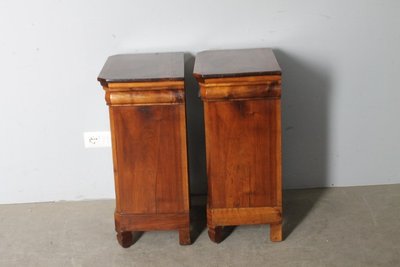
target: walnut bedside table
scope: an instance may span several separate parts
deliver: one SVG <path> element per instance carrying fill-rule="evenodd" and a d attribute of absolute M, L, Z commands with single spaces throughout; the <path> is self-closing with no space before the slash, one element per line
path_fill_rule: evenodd
<path fill-rule="evenodd" d="M 275 241 L 282 241 L 282 215 L 281 128 L 281 70 L 271 49 L 263 48 L 259 49 L 224 50 L 204 51 L 196 55 L 194 74 L 200 85 L 200 95 L 204 105 L 204 117 L 205 123 L 208 190 L 207 225 L 210 239 L 218 243 L 222 240 L 221 231 L 223 226 L 250 224 L 270 224 L 270 240 Z"/>
<path fill-rule="evenodd" d="M 135 54 L 117 55 L 109 57 L 98 78 L 105 91 L 105 98 L 109 108 L 113 157 L 116 198 L 115 225 L 118 240 L 121 246 L 128 247 L 133 244 L 132 232 L 138 231 L 175 229 L 179 231 L 179 240 L 181 245 L 191 244 L 189 229 L 189 201 L 186 128 L 184 84 L 184 53 L 157 53 L 155 54 Z"/>

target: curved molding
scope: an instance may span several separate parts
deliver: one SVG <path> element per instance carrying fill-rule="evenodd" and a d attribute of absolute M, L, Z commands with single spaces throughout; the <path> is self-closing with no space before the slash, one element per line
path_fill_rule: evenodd
<path fill-rule="evenodd" d="M 141 90 L 139 91 L 126 91 L 118 92 L 106 91 L 106 95 L 105 97 L 107 104 L 111 106 L 130 105 L 152 105 L 173 104 L 177 104 L 184 103 L 184 90 L 147 90 L 143 91 Z"/>
<path fill-rule="evenodd" d="M 263 98 L 281 98 L 281 80 L 269 80 L 271 81 L 257 82 L 245 82 L 237 84 L 238 83 L 219 83 L 212 84 L 200 83 L 200 95 L 203 101 L 236 100 L 240 99 Z"/>
<path fill-rule="evenodd" d="M 157 81 L 155 82 L 142 82 L 120 83 L 109 83 L 108 86 L 104 86 L 103 88 L 106 92 L 105 98 L 108 105 L 112 106 L 131 105 L 129 106 L 142 105 L 163 105 L 184 103 L 185 99 L 184 94 L 184 81 Z"/>
<path fill-rule="evenodd" d="M 115 91 L 120 91 L 141 90 L 153 90 L 174 89 L 183 89 L 184 87 L 184 82 L 182 81 L 159 81 L 155 82 L 142 82 L 120 83 L 109 83 L 108 86 L 104 86 L 105 91 L 106 90 Z"/>

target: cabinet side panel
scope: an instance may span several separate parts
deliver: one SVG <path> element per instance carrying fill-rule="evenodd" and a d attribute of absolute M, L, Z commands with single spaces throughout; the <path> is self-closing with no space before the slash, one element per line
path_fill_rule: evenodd
<path fill-rule="evenodd" d="M 253 164 L 255 173 L 254 174 L 250 181 L 251 194 L 250 201 L 250 206 L 253 207 L 272 206 L 273 207 L 277 206 L 277 197 L 279 193 L 277 190 L 277 185 L 280 180 L 280 166 L 278 154 L 280 154 L 280 117 L 277 112 L 279 111 L 278 105 L 280 100 L 267 99 L 267 100 L 254 101 L 251 103 L 255 118 L 253 122 L 253 138 L 252 142 L 254 147 L 254 153 Z"/>
<path fill-rule="evenodd" d="M 116 141 L 116 151 L 118 166 L 119 191 L 120 207 L 121 212 L 138 214 L 145 213 L 163 213 L 184 211 L 183 196 L 182 175 L 181 142 L 179 116 L 179 105 L 160 105 L 158 106 L 112 107 L 114 123 L 114 133 Z"/>
<path fill-rule="evenodd" d="M 276 137 L 276 110 L 274 106 L 276 100 L 263 100 L 205 102 L 206 118 L 207 168 L 210 194 L 210 207 L 215 208 L 224 208 L 275 206 L 277 197 L 276 193 L 277 183 L 276 149 L 278 143 Z"/>
<path fill-rule="evenodd" d="M 115 136 L 116 132 L 115 131 L 115 124 L 113 107 L 110 106 L 109 109 L 110 127 L 111 131 L 112 143 L 112 148 L 113 164 L 114 182 L 115 186 L 116 206 L 116 211 L 119 212 L 121 211 L 120 206 L 120 200 L 119 195 L 120 197 L 119 188 L 120 188 L 119 183 L 118 171 L 117 150 L 116 151 L 117 145 L 117 140 Z"/>
<path fill-rule="evenodd" d="M 159 107 L 160 119 L 158 123 L 161 128 L 161 136 L 158 142 L 158 159 L 156 165 L 157 169 L 156 178 L 156 203 L 157 213 L 165 213 L 184 212 L 185 200 L 184 195 L 188 193 L 183 191 L 184 178 L 187 180 L 187 173 L 183 173 L 182 165 L 188 163 L 182 159 L 186 159 L 186 138 L 180 130 L 181 122 L 181 111 L 184 111 L 184 105 L 167 105 Z"/>
<path fill-rule="evenodd" d="M 120 206 L 121 212 L 126 213 L 156 213 L 155 196 L 156 174 L 155 164 L 158 159 L 158 147 L 154 144 L 158 141 L 160 134 L 160 127 L 154 123 L 156 115 L 152 107 L 148 106 L 142 107 L 112 107 L 113 112 L 115 137 L 117 146 L 116 148 L 118 167 L 118 179 Z"/>
<path fill-rule="evenodd" d="M 210 208 L 222 207 L 226 206 L 225 196 L 227 195 L 225 186 L 225 182 L 227 178 L 225 171 L 225 155 L 226 143 L 221 141 L 226 131 L 227 126 L 222 124 L 226 123 L 221 113 L 219 112 L 221 108 L 218 108 L 219 104 L 216 102 L 204 102 L 204 111 L 205 131 L 206 153 L 207 174 L 208 184 L 208 204 Z"/>

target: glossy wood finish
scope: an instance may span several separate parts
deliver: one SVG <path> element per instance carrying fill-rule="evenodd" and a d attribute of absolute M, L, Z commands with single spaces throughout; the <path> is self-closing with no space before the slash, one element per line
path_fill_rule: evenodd
<path fill-rule="evenodd" d="M 183 53 L 178 52 L 176 53 L 162 53 L 140 54 L 126 54 L 110 56 L 107 61 L 98 77 L 98 79 L 104 87 L 111 83 L 124 83 L 144 81 L 160 81 L 164 80 L 175 81 L 184 81 L 184 60 Z"/>
<path fill-rule="evenodd" d="M 133 244 L 131 232 L 136 231 L 161 230 L 175 229 L 179 231 L 179 240 L 181 245 L 190 244 L 189 193 L 188 183 L 185 106 L 183 72 L 183 53 L 172 53 L 167 56 L 163 54 L 145 55 L 124 55 L 111 57 L 106 63 L 98 79 L 102 84 L 106 93 L 105 98 L 109 108 L 112 141 L 116 198 L 115 223 L 118 241 L 124 248 Z M 138 70 L 143 65 L 142 73 L 130 72 Z M 145 69 L 149 71 L 154 77 L 145 73 Z M 166 57 L 170 63 L 164 66 Z M 152 63 L 156 71 L 151 72 Z M 148 81 L 142 80 L 147 75 Z M 176 80 L 169 80 L 172 76 Z"/>
<path fill-rule="evenodd" d="M 270 237 L 272 241 L 282 241 L 282 229 L 281 148 L 281 82 L 280 69 L 270 49 L 249 49 L 251 50 L 209 51 L 202 52 L 196 59 L 194 75 L 200 83 L 200 95 L 203 101 L 205 122 L 208 187 L 208 198 L 207 221 L 210 239 L 216 242 L 221 242 L 221 226 L 248 224 L 271 224 Z"/>
<path fill-rule="evenodd" d="M 269 75 L 280 75 L 281 71 L 280 67 L 273 53 L 272 49 L 268 48 L 259 48 L 255 49 L 245 49 L 223 50 L 210 50 L 201 52 L 196 55 L 196 61 L 194 69 L 194 76 L 197 78 L 215 78 L 238 77 L 245 77 Z"/>

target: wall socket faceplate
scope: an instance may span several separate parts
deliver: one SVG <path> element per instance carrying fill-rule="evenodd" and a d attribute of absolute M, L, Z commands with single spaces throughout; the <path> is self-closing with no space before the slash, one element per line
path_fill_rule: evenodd
<path fill-rule="evenodd" d="M 111 147 L 111 135 L 109 131 L 99 131 L 97 132 L 84 132 L 84 142 L 85 148 L 92 148 L 107 147 Z"/>

